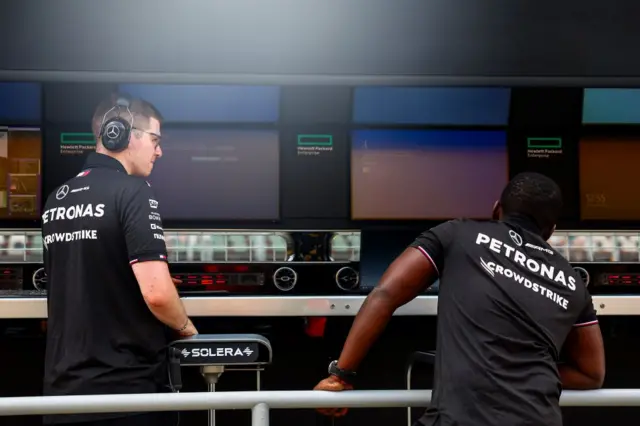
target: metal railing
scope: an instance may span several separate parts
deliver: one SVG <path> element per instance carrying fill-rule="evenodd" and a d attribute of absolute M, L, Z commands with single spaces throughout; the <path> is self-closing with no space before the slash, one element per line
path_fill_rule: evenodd
<path fill-rule="evenodd" d="M 329 392 L 325 391 L 278 391 L 222 392 L 218 393 L 200 392 L 157 394 L 132 394 L 76 396 L 18 397 L 0 398 L 0 416 L 127 412 L 176 411 L 252 409 L 252 426 L 269 426 L 269 409 L 299 409 L 343 407 L 351 408 L 425 407 L 431 400 L 431 390 L 371 390 L 361 391 Z M 605 389 L 590 391 L 564 391 L 559 402 L 563 406 L 598 406 L 603 407 L 640 406 L 640 389 Z"/>

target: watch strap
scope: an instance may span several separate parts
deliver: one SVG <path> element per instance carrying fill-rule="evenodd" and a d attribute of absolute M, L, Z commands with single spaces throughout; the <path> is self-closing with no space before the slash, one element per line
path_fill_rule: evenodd
<path fill-rule="evenodd" d="M 329 366 L 329 374 L 335 376 L 341 380 L 345 382 L 350 383 L 356 378 L 356 372 L 342 369 L 337 366 L 337 361 L 332 361 Z"/>

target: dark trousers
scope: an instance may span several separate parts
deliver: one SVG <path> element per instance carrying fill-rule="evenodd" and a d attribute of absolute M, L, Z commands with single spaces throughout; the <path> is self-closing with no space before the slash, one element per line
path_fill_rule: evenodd
<path fill-rule="evenodd" d="M 149 413 L 133 415 L 109 419 L 89 421 L 85 422 L 57 424 L 54 426 L 178 426 L 178 422 L 179 418 L 178 413 L 170 412 L 152 412 L 154 413 Z"/>

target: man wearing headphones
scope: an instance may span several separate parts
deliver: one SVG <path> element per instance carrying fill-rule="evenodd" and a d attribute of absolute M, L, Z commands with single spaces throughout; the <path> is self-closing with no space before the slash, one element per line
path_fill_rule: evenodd
<path fill-rule="evenodd" d="M 168 372 L 166 356 L 168 339 L 198 334 L 185 311 L 169 272 L 159 204 L 149 183 L 144 180 L 151 172 L 155 161 L 161 157 L 161 115 L 152 105 L 144 101 L 117 95 L 101 103 L 95 112 L 92 125 L 97 142 L 96 151 L 89 156 L 82 170 L 48 196 L 42 219 L 45 269 L 48 277 L 48 325 L 44 380 L 44 395 L 83 395 L 149 393 L 166 391 Z M 45 424 L 162 426 L 175 424 L 174 417 L 159 413 L 112 413 L 45 416 Z"/>

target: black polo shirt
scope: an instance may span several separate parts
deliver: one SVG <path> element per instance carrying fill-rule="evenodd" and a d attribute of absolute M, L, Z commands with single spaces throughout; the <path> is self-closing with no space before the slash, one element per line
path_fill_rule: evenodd
<path fill-rule="evenodd" d="M 563 344 L 572 327 L 595 324 L 597 320 L 591 297 L 582 281 L 567 261 L 541 238 L 531 223 L 523 219 L 510 218 L 503 221 L 480 222 L 469 220 L 455 220 L 440 225 L 422 234 L 412 245 L 422 252 L 438 271 L 440 284 L 438 307 L 438 325 L 433 397 L 430 407 L 420 421 L 423 425 L 561 426 L 562 419 L 559 403 L 561 384 L 556 364 Z"/>
<path fill-rule="evenodd" d="M 168 376 L 165 364 L 169 330 L 154 316 L 146 305 L 131 267 L 132 263 L 155 260 L 166 261 L 167 255 L 158 203 L 149 184 L 143 179 L 128 175 L 121 163 L 105 155 L 94 153 L 89 156 L 82 171 L 49 195 L 42 218 L 45 269 L 48 276 L 48 323 L 44 381 L 44 395 L 74 395 L 128 393 L 151 393 L 161 391 Z M 44 422 L 53 423 L 122 416 L 127 414 L 62 416 L 46 416 Z"/>

